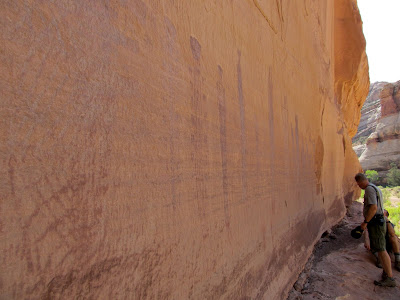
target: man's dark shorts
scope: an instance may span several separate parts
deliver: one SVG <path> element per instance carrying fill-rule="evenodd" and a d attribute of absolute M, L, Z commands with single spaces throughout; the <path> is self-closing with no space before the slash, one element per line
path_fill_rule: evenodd
<path fill-rule="evenodd" d="M 370 240 L 371 248 L 372 252 L 378 251 L 378 252 L 387 250 L 386 249 L 386 237 L 385 239 L 386 231 L 386 224 L 381 225 L 377 224 L 368 224 L 368 231 Z"/>

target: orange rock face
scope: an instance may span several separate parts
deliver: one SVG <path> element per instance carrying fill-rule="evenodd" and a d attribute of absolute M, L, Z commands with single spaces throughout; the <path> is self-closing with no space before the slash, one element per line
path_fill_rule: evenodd
<path fill-rule="evenodd" d="M 356 0 L 340 0 L 335 2 L 335 32 L 334 36 L 335 42 L 335 95 L 343 116 L 349 133 L 352 137 L 356 134 L 361 115 L 361 108 L 368 94 L 370 81 L 369 83 L 368 63 L 365 51 L 365 41 L 362 31 L 362 24 L 358 9 Z"/>
<path fill-rule="evenodd" d="M 382 109 L 381 116 L 382 118 L 395 114 L 399 114 L 400 110 L 400 81 L 395 82 L 397 83 L 388 84 L 384 86 L 380 94 L 381 103 Z"/>
<path fill-rule="evenodd" d="M 357 127 L 362 99 L 368 92 L 367 65 L 359 15 L 354 1 L 146 1 L 14 1 L 1 2 L 1 58 L 0 205 L 0 251 L 1 255 L 0 294 L 4 299 L 41 298 L 143 299 L 148 298 L 189 299 L 250 298 L 283 299 L 295 281 L 321 233 L 338 221 L 345 214 L 345 207 L 357 194 L 353 176 L 360 168 L 350 140 Z"/>

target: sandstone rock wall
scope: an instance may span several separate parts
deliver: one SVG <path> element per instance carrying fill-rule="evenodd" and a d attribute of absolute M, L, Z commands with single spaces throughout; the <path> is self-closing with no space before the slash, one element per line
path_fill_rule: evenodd
<path fill-rule="evenodd" d="M 368 63 L 365 48 L 365 40 L 363 36 L 361 18 L 358 9 L 356 0 L 344 1 L 335 1 L 335 33 L 334 37 L 335 43 L 335 64 L 334 68 L 335 74 L 335 93 L 336 101 L 340 108 L 350 136 L 352 137 L 356 134 L 361 115 L 360 110 L 368 94 L 369 88 L 369 78 Z"/>
<path fill-rule="evenodd" d="M 345 214 L 345 205 L 357 196 L 353 176 L 359 165 L 350 141 L 359 118 L 359 108 L 363 95 L 368 92 L 368 79 L 361 22 L 355 1 L 346 0 L 330 1 L 139 1 L 14 1 L 0 2 L 1 46 L 0 217 L 0 294 L 3 299 L 67 299 L 82 298 L 105 299 L 144 299 L 149 298 L 189 299 L 249 298 L 283 299 L 293 284 L 322 232 L 338 221 Z"/>

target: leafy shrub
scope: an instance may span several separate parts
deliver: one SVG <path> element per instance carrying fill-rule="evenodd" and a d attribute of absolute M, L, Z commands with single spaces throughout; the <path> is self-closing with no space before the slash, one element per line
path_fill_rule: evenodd
<path fill-rule="evenodd" d="M 385 208 L 389 213 L 389 219 L 395 225 L 395 231 L 397 235 L 400 235 L 400 207 L 397 202 L 391 203 L 391 201 L 385 201 L 385 197 L 387 199 L 391 196 L 396 196 L 394 197 L 400 198 L 400 186 L 396 186 L 398 187 L 385 187 L 387 188 L 378 187 L 381 189 L 384 199 L 384 203 Z"/>
<path fill-rule="evenodd" d="M 384 208 L 389 212 L 389 218 L 391 222 L 395 225 L 396 225 L 395 230 L 396 234 L 399 235 L 400 235 L 399 227 L 400 215 L 400 207 L 393 207 L 389 206 Z"/>
<path fill-rule="evenodd" d="M 393 163 L 391 164 L 391 168 L 389 171 L 387 175 L 387 181 L 389 186 L 399 186 L 400 184 L 400 171 L 397 167 L 395 163 Z"/>
<path fill-rule="evenodd" d="M 370 182 L 375 183 L 379 180 L 378 172 L 374 170 L 367 170 L 365 173 L 366 176 Z"/>

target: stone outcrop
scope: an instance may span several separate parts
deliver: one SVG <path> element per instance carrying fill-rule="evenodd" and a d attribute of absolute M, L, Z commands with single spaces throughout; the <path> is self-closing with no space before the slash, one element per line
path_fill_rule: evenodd
<path fill-rule="evenodd" d="M 246 298 L 283 299 L 296 280 L 321 234 L 344 216 L 346 207 L 359 194 L 352 176 L 361 168 L 350 143 L 358 123 L 360 106 L 368 90 L 368 69 L 360 17 L 355 1 L 210 1 L 27 1 L 1 1 L 0 72 L 1 93 L 0 170 L 0 250 L 1 255 L 0 294 L 4 299 L 91 299 L 221 299 Z"/>
<path fill-rule="evenodd" d="M 361 112 L 361 116 L 359 124 L 356 135 L 352 139 L 353 143 L 356 143 L 362 139 L 364 141 L 375 131 L 378 121 L 381 116 L 381 112 L 380 93 L 382 89 L 388 82 L 375 82 L 370 85 L 369 93 L 362 107 Z"/>
<path fill-rule="evenodd" d="M 385 85 L 380 94 L 380 95 L 382 110 L 381 116 L 383 118 L 394 115 L 398 115 L 400 111 L 400 81 L 397 82 L 392 84 L 389 84 Z"/>
<path fill-rule="evenodd" d="M 353 150 L 354 150 L 358 158 L 359 157 L 360 157 L 365 150 L 367 146 L 365 145 L 367 144 L 363 144 L 359 145 L 353 146 Z"/>
<path fill-rule="evenodd" d="M 400 167 L 400 81 L 386 84 L 380 89 L 379 98 L 381 114 L 375 129 L 368 138 L 365 149 L 360 156 L 360 162 L 364 170 L 374 170 L 378 171 L 381 178 L 385 177 L 387 172 L 390 168 L 391 163 L 395 163 Z"/>

